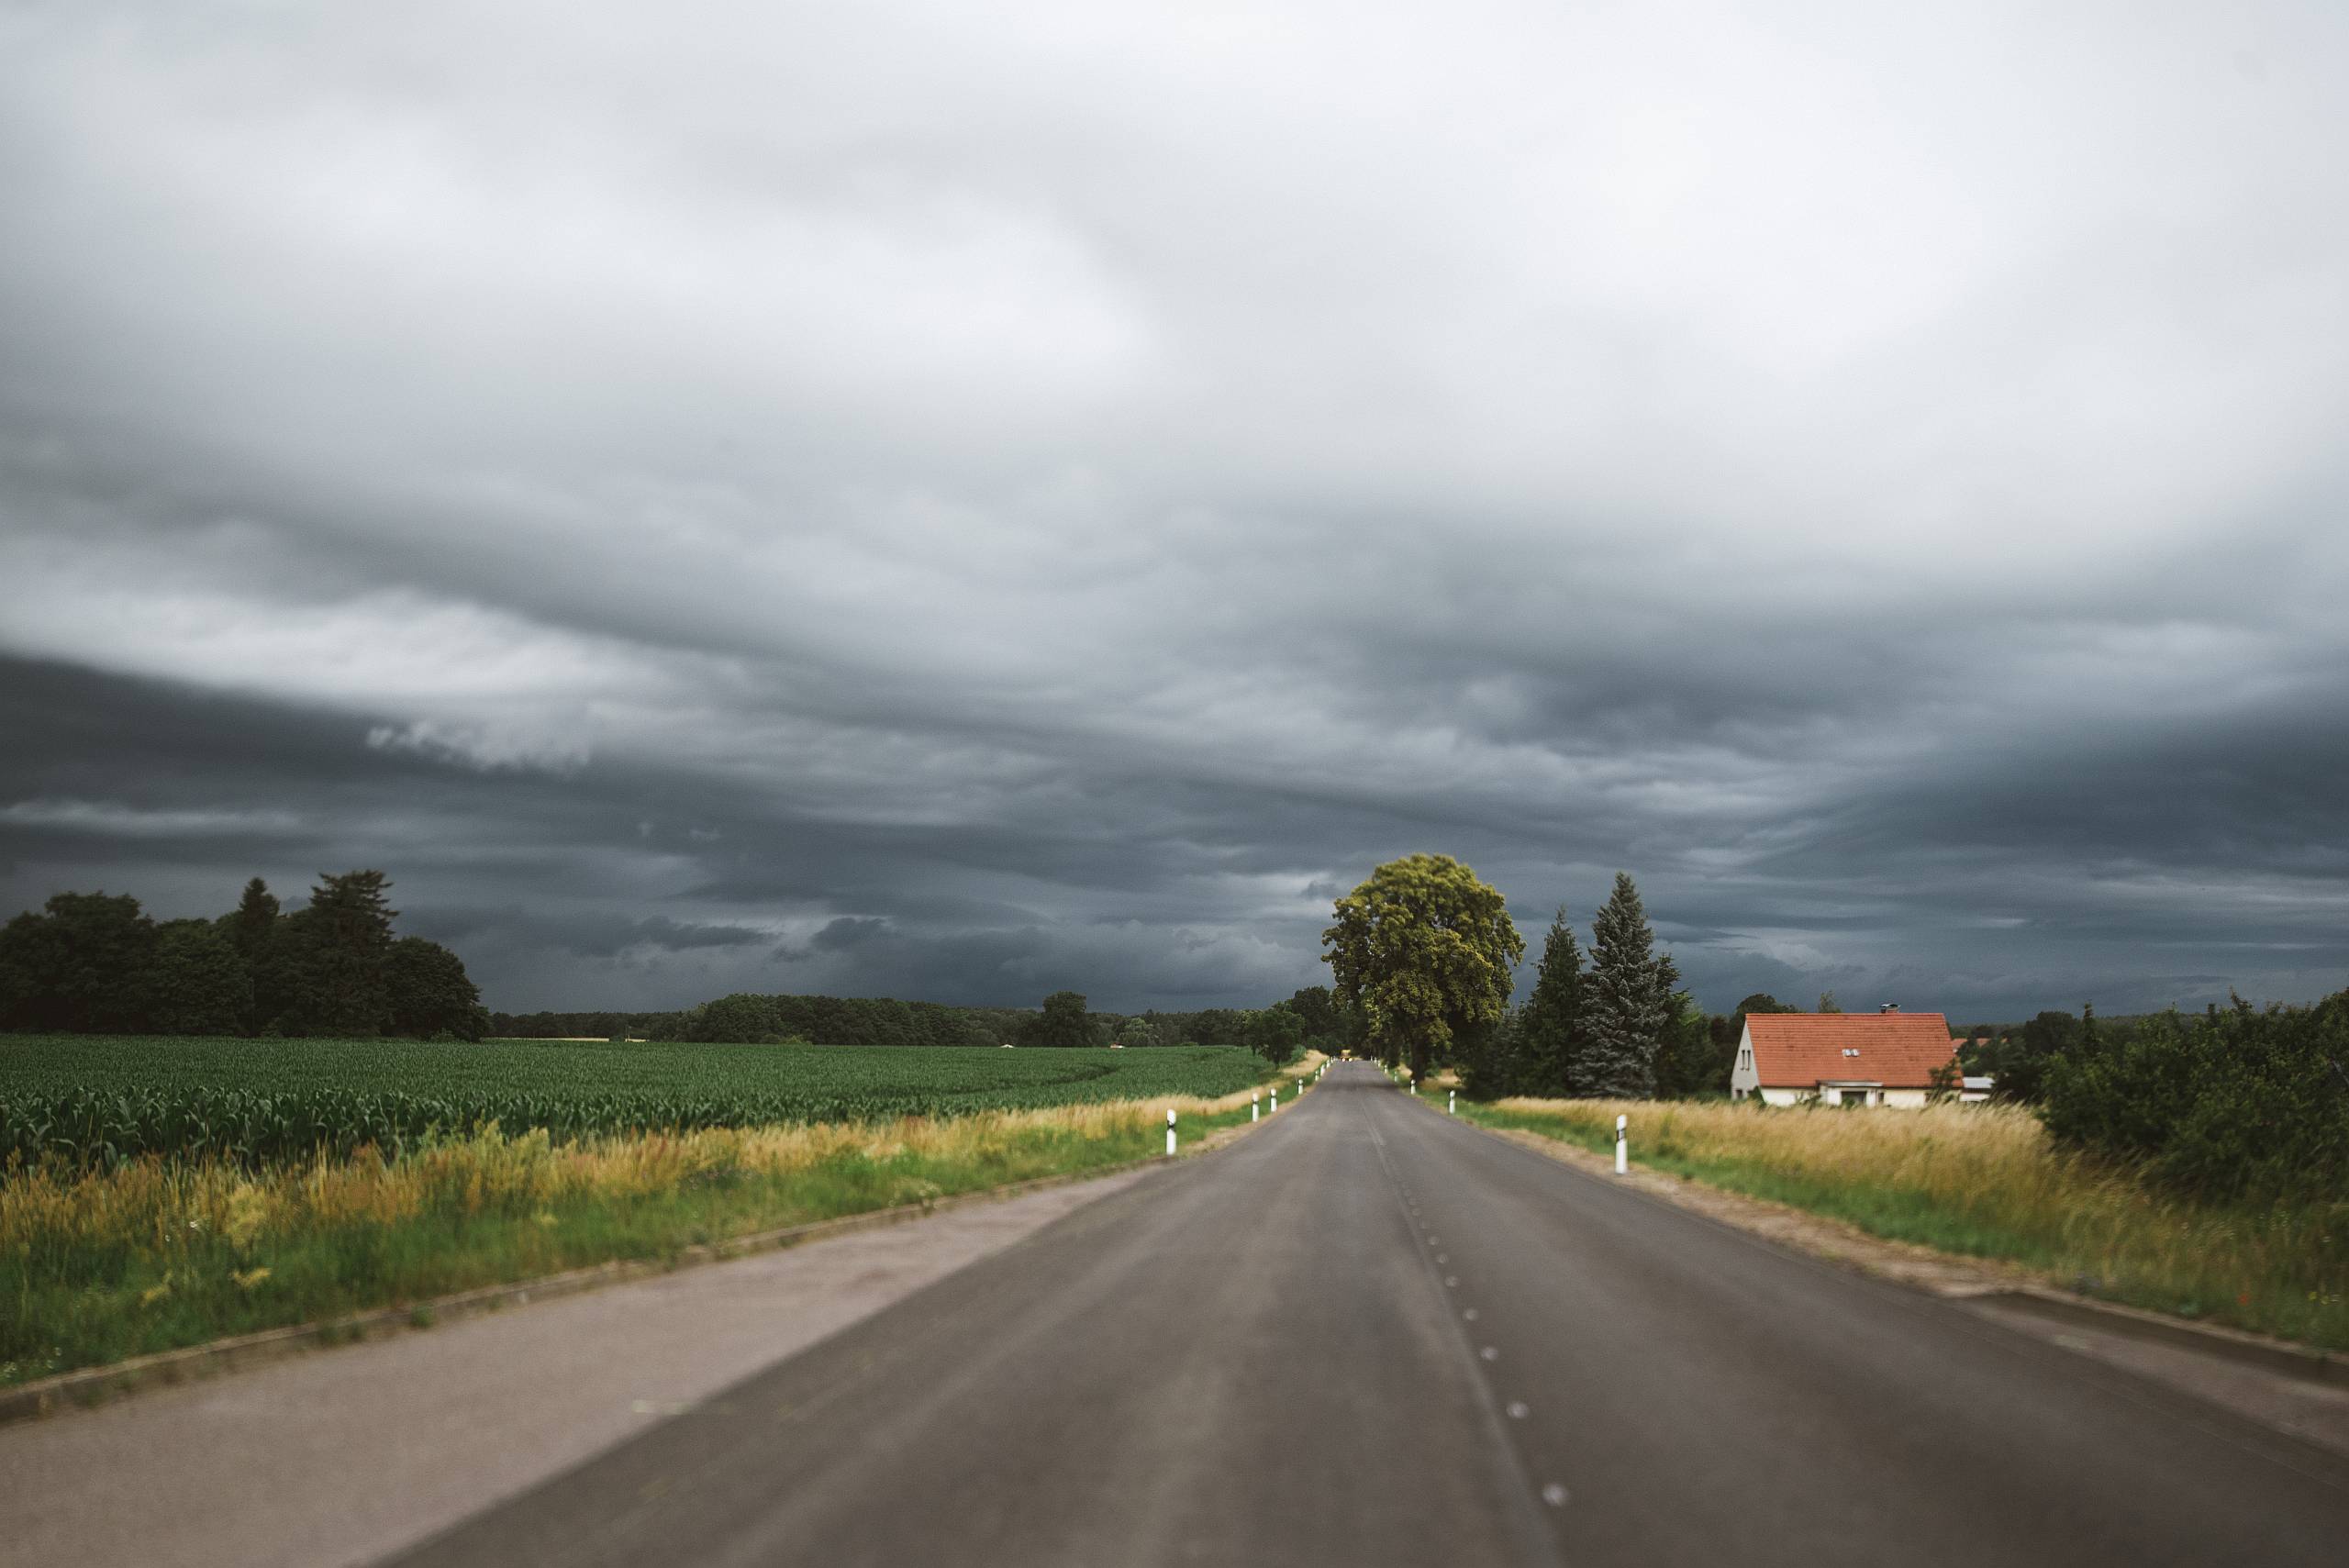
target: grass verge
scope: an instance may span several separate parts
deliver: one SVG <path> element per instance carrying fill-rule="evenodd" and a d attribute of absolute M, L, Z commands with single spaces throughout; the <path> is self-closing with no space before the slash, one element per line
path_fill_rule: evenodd
<path fill-rule="evenodd" d="M 671 1259 L 688 1248 L 774 1229 L 1055 1175 L 1084 1174 L 1163 1153 L 1166 1110 L 1176 1109 L 1185 1144 L 1250 1120 L 1245 1090 L 1211 1099 L 1180 1096 L 935 1118 L 554 1139 L 542 1129 L 509 1135 L 494 1126 L 388 1158 L 367 1152 L 247 1171 L 217 1159 L 143 1158 L 101 1173 L 11 1164 L 0 1178 L 0 1385 L 263 1329 L 323 1320 L 610 1262 Z"/>
<path fill-rule="evenodd" d="M 1942 1106 L 1917 1112 L 1762 1107 L 1720 1104 L 1507 1099 L 1487 1105 L 1460 1104 L 1461 1114 L 1487 1126 L 1525 1130 L 1610 1152 L 1617 1114 L 1630 1115 L 1634 1161 L 1660 1171 L 1842 1220 L 1870 1233 L 1955 1254 L 2016 1262 L 2069 1290 L 2181 1317 L 2215 1321 L 2335 1350 L 2349 1349 L 2349 1203 L 2284 1205 L 2252 1209 L 2192 1204 L 2153 1190 L 2127 1173 L 2056 1150 L 2030 1113 L 2011 1107 Z"/>

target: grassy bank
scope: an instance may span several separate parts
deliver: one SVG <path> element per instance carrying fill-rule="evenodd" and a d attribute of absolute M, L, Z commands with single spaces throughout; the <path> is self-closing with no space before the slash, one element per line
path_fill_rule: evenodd
<path fill-rule="evenodd" d="M 1208 1098 L 1182 1095 L 948 1118 L 555 1138 L 543 1129 L 510 1135 L 495 1128 L 432 1140 L 396 1155 L 322 1156 L 255 1169 L 217 1157 L 144 1157 L 106 1169 L 15 1163 L 0 1173 L 0 1380 L 10 1384 L 260 1329 L 317 1320 L 620 1259 L 665 1259 L 686 1247 L 774 1228 L 1057 1174 L 1080 1173 L 1163 1153 L 1167 1108 L 1177 1109 L 1186 1143 L 1248 1119 L 1248 1091 Z"/>
<path fill-rule="evenodd" d="M 2017 1262 L 2071 1289 L 2150 1309 L 2233 1325 L 2335 1349 L 2349 1349 L 2349 1202 L 2245 1208 L 2199 1206 L 2162 1195 L 2121 1172 L 2057 1151 L 2028 1112 L 2006 1107 L 1944 1106 L 1913 1113 L 1765 1108 L 1732 1104 L 1511 1100 L 1459 1108 L 1486 1126 L 1520 1129 L 1611 1151 L 1615 1116 L 1630 1115 L 1633 1159 L 1656 1169 L 1842 1219 L 1875 1234 L 1960 1254 Z"/>

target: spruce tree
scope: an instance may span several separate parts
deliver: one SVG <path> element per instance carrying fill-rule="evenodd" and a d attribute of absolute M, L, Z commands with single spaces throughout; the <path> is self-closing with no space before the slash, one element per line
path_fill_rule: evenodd
<path fill-rule="evenodd" d="M 1547 1097 L 1563 1097 L 1581 1092 L 1575 1084 L 1583 989 L 1582 953 L 1561 906 L 1545 938 L 1535 984 L 1520 1018 L 1514 1063 L 1516 1084 L 1507 1092 Z"/>
<path fill-rule="evenodd" d="M 388 907 L 388 881 L 381 871 L 361 870 L 326 877 L 311 891 L 306 974 L 310 1027 L 321 1034 L 364 1037 L 382 1034 L 391 1022 L 387 969 L 396 911 Z"/>
<path fill-rule="evenodd" d="M 1655 1092 L 1655 1058 L 1668 1020 L 1672 984 L 1677 973 L 1653 952 L 1653 935 L 1632 879 L 1619 872 L 1611 895 L 1594 918 L 1591 971 L 1583 982 L 1581 1016 L 1584 1046 L 1576 1065 L 1576 1094 L 1601 1097 L 1648 1098 Z"/>
<path fill-rule="evenodd" d="M 239 952 L 250 962 L 267 946 L 281 907 L 278 899 L 270 892 L 263 879 L 256 875 L 246 884 L 238 907 L 228 918 L 227 933 Z"/>

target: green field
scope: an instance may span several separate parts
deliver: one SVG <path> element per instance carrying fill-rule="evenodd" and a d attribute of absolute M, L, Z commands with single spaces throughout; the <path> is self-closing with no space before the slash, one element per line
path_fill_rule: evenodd
<path fill-rule="evenodd" d="M 467 1043 L 70 1036 L 0 1036 L 0 1158 L 106 1165 L 145 1154 L 208 1155 L 250 1165 L 373 1146 L 387 1154 L 495 1121 L 509 1133 L 543 1127 L 559 1138 L 605 1132 L 722 1128 L 950 1115 L 1182 1095 L 1213 1097 L 1260 1083 L 1271 1071 L 1260 1058 L 1226 1046 L 1119 1051 L 661 1044 L 519 1040 Z"/>

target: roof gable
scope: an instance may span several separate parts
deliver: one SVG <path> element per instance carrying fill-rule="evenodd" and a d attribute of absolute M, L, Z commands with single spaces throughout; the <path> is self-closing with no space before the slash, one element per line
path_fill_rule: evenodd
<path fill-rule="evenodd" d="M 1865 1014 L 1748 1014 L 1745 1024 L 1760 1085 L 1776 1088 L 1811 1088 L 1823 1082 L 1861 1082 L 1902 1088 L 1931 1087 L 1932 1071 L 1954 1060 L 1956 1041 L 1951 1039 L 1943 1014 L 1895 1013 Z"/>

